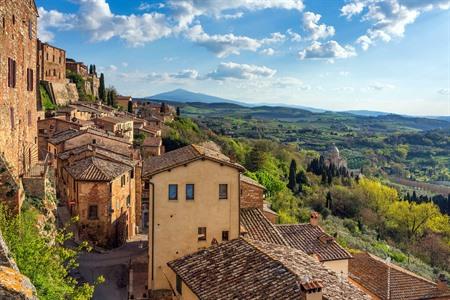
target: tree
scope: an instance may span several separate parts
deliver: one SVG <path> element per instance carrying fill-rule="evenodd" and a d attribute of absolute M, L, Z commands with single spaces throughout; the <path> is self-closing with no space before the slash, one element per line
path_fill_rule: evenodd
<path fill-rule="evenodd" d="M 133 105 L 132 101 L 129 101 L 128 104 L 128 109 L 127 109 L 129 113 L 133 113 Z"/>
<path fill-rule="evenodd" d="M 287 187 L 292 191 L 295 193 L 296 191 L 297 182 L 296 182 L 297 164 L 295 160 L 293 159 L 292 159 L 290 164 L 289 173 L 289 181 Z"/>
<path fill-rule="evenodd" d="M 181 112 L 180 107 L 176 107 L 176 116 L 179 117 L 181 116 Z"/>
<path fill-rule="evenodd" d="M 93 72 L 93 66 L 91 63 L 89 66 L 89 74 L 91 74 L 92 76 Z"/>
<path fill-rule="evenodd" d="M 112 86 L 107 89 L 107 105 L 114 107 L 115 107 L 116 103 L 117 96 L 117 92 L 115 88 L 115 87 Z"/>
<path fill-rule="evenodd" d="M 327 208 L 331 210 L 332 210 L 332 198 L 331 193 L 332 192 L 328 191 L 326 197 L 326 208 Z"/>
<path fill-rule="evenodd" d="M 103 103 L 107 101 L 106 97 L 105 80 L 104 75 L 102 72 L 100 76 L 99 91 L 99 97 L 100 99 Z"/>

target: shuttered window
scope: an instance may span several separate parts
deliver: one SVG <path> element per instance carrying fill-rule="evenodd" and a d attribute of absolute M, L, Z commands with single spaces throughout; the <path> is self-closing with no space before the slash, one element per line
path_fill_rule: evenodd
<path fill-rule="evenodd" d="M 10 58 L 8 58 L 8 87 L 13 88 L 17 87 L 16 86 L 16 61 Z"/>
<path fill-rule="evenodd" d="M 34 85 L 34 81 L 33 83 L 34 77 L 33 70 L 31 69 L 27 69 L 27 91 L 33 91 Z"/>

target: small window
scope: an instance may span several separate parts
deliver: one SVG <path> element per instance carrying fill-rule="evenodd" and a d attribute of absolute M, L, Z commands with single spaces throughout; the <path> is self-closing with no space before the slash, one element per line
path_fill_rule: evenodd
<path fill-rule="evenodd" d="M 130 195 L 128 195 L 126 200 L 127 206 L 128 207 L 132 206 L 131 205 L 131 199 Z"/>
<path fill-rule="evenodd" d="M 186 184 L 186 200 L 194 200 L 194 184 Z"/>
<path fill-rule="evenodd" d="M 27 91 L 33 91 L 34 85 L 34 79 L 33 70 L 28 68 L 27 71 Z"/>
<path fill-rule="evenodd" d="M 207 232 L 206 227 L 198 227 L 198 241 L 206 241 L 207 239 Z"/>
<path fill-rule="evenodd" d="M 177 200 L 178 198 L 178 185 L 176 184 L 169 184 L 169 189 L 168 194 L 169 200 Z"/>
<path fill-rule="evenodd" d="M 182 295 L 182 281 L 180 276 L 178 275 L 176 275 L 176 289 L 178 294 L 181 295 Z"/>
<path fill-rule="evenodd" d="M 16 20 L 15 15 L 12 16 L 12 22 L 14 26 L 16 22 Z"/>
<path fill-rule="evenodd" d="M 130 178 L 133 179 L 134 177 L 134 170 L 135 169 L 131 170 L 130 174 Z"/>
<path fill-rule="evenodd" d="M 89 213 L 88 218 L 91 220 L 97 220 L 98 218 L 98 206 L 96 205 L 90 205 L 89 208 Z"/>
<path fill-rule="evenodd" d="M 228 199 L 228 185 L 226 184 L 219 184 L 219 199 Z"/>
<path fill-rule="evenodd" d="M 228 241 L 229 239 L 229 231 L 222 231 L 222 241 Z"/>
<path fill-rule="evenodd" d="M 96 144 L 96 139 L 93 139 L 92 142 L 92 144 Z"/>
<path fill-rule="evenodd" d="M 28 23 L 28 27 L 29 39 L 32 40 L 33 38 L 33 34 L 32 30 L 33 28 L 33 24 L 31 20 L 29 20 Z"/>
<path fill-rule="evenodd" d="M 8 87 L 13 88 L 17 87 L 16 86 L 16 61 L 10 58 L 8 58 Z"/>
<path fill-rule="evenodd" d="M 11 130 L 14 130 L 15 128 L 15 123 L 14 108 L 12 107 L 10 107 L 10 120 Z"/>
<path fill-rule="evenodd" d="M 125 185 L 126 181 L 125 175 L 122 175 L 121 178 L 121 187 L 123 187 Z"/>
<path fill-rule="evenodd" d="M 144 188 L 145 190 L 149 190 L 150 186 L 150 185 L 149 181 L 145 180 L 147 181 L 144 181 Z"/>

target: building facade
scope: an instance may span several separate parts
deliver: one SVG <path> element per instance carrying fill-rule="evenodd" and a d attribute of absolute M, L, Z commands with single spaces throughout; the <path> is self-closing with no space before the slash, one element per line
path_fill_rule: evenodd
<path fill-rule="evenodd" d="M 39 39 L 37 42 L 37 50 L 38 55 L 37 60 L 38 80 L 47 81 L 53 83 L 66 83 L 66 51 L 62 49 L 58 48 L 47 43 L 42 43 Z"/>
<path fill-rule="evenodd" d="M 144 190 L 148 193 L 150 202 L 149 209 L 150 213 L 149 222 L 149 289 L 153 291 L 169 289 L 171 284 L 175 279 L 175 273 L 167 267 L 167 263 L 172 260 L 218 243 L 239 237 L 239 215 L 240 173 L 244 170 L 242 166 L 231 162 L 227 157 L 221 154 L 196 145 L 190 145 L 148 160 L 144 161 L 143 172 Z"/>
<path fill-rule="evenodd" d="M 26 173 L 37 160 L 38 156 L 37 145 L 37 110 L 36 85 L 37 19 L 38 15 L 35 1 L 17 0 L 0 1 L 0 125 L 0 151 L 15 176 L 20 176 Z"/>

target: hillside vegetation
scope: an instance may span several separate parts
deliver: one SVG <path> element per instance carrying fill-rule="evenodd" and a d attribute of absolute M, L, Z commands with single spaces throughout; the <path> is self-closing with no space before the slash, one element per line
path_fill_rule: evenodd
<path fill-rule="evenodd" d="M 205 118 L 199 118 L 198 123 L 189 118 L 179 118 L 170 124 L 164 133 L 164 141 L 170 150 L 192 143 L 200 143 L 209 139 L 221 146 L 223 152 L 246 167 L 248 175 L 267 187 L 267 199 L 278 213 L 280 223 L 293 223 L 308 221 L 311 208 L 321 213 L 324 227 L 346 247 L 350 249 L 367 250 L 383 257 L 389 257 L 413 271 L 421 271 L 422 275 L 432 278 L 437 272 L 450 271 L 450 220 L 448 215 L 442 213 L 437 205 L 431 202 L 420 202 L 407 201 L 393 188 L 383 184 L 379 179 L 370 175 L 363 177 L 352 176 L 349 170 L 325 165 L 319 152 L 302 147 L 294 143 L 282 143 L 276 139 L 229 137 L 207 128 Z M 235 122 L 245 122 L 245 120 L 235 118 Z"/>

